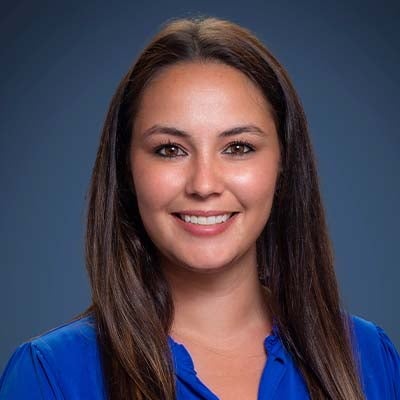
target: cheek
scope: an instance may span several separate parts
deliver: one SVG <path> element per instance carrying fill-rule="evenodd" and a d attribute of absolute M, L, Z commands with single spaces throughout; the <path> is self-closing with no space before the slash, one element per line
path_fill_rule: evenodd
<path fill-rule="evenodd" d="M 237 227 L 237 234 L 239 238 L 245 238 L 247 241 L 254 242 L 262 231 L 269 218 L 273 202 L 275 190 L 277 174 L 277 166 L 273 163 L 267 163 L 263 162 L 258 165 L 254 165 L 243 168 L 234 178 L 232 175 L 232 183 L 231 190 L 243 208 L 245 219 L 245 223 Z"/>
<path fill-rule="evenodd" d="M 143 210 L 148 209 L 156 210 L 165 207 L 178 193 L 181 187 L 182 173 L 174 168 L 168 167 L 162 164 L 158 165 L 148 161 L 142 161 L 138 159 L 136 163 L 132 163 L 132 175 L 134 183 L 134 186 L 138 201 L 139 208 Z"/>
<path fill-rule="evenodd" d="M 231 180 L 233 190 L 243 205 L 245 206 L 260 208 L 267 210 L 270 208 L 274 195 L 277 176 L 277 167 L 276 163 L 261 163 L 258 165 L 252 165 L 247 167 L 243 167 L 237 175 L 232 175 Z"/>

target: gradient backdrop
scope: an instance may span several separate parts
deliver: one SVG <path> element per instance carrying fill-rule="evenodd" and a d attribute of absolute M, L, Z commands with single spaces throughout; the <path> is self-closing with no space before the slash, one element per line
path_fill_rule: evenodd
<path fill-rule="evenodd" d="M 0 14 L 0 207 L 0 299 L 2 319 L 0 326 L 0 371 L 16 346 L 27 339 L 66 321 L 88 306 L 90 297 L 83 256 L 85 196 L 108 103 L 118 83 L 140 51 L 166 19 L 200 13 L 230 19 L 254 31 L 286 67 L 302 99 L 309 121 L 320 173 L 321 186 L 336 255 L 337 273 L 344 302 L 350 312 L 375 322 L 384 328 L 396 345 L 400 349 L 399 226 L 400 181 L 399 92 L 400 41 L 399 36 L 400 3 L 393 1 L 258 1 L 248 0 L 238 5 L 229 1 L 179 1 L 157 2 L 53 1 L 14 1 L 1 1 Z"/>

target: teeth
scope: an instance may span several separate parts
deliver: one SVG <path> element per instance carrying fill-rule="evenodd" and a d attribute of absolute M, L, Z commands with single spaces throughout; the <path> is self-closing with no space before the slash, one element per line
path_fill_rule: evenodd
<path fill-rule="evenodd" d="M 199 216 L 179 215 L 179 217 L 185 221 L 193 224 L 206 225 L 212 225 L 226 222 L 231 216 L 233 214 L 231 213 L 227 214 L 222 214 L 224 215 L 205 217 Z"/>

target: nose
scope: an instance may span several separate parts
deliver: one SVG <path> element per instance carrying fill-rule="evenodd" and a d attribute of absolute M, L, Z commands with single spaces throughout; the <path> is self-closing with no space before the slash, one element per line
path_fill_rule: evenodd
<path fill-rule="evenodd" d="M 222 193 L 224 187 L 223 182 L 223 174 L 221 168 L 216 160 L 213 160 L 212 157 L 200 156 L 193 159 L 191 163 L 189 172 L 187 176 L 186 189 L 187 194 L 192 195 L 196 195 L 200 197 L 205 198 L 213 194 L 218 194 Z"/>

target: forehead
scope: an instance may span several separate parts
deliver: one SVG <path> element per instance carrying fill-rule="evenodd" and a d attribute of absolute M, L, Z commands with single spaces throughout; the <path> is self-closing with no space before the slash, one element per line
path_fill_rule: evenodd
<path fill-rule="evenodd" d="M 143 92 L 135 120 L 135 129 L 145 129 L 147 125 L 157 123 L 184 124 L 187 129 L 208 128 L 213 125 L 218 129 L 224 125 L 230 125 L 239 123 L 261 123 L 268 124 L 272 122 L 272 115 L 270 106 L 260 89 L 242 72 L 228 65 L 213 62 L 211 63 L 181 63 L 168 67 L 157 74 L 151 81 Z"/>

